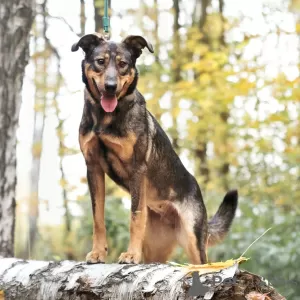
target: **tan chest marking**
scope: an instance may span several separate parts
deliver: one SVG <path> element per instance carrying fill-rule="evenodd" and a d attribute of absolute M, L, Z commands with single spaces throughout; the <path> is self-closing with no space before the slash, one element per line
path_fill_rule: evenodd
<path fill-rule="evenodd" d="M 97 137 L 94 132 L 90 132 L 85 135 L 80 134 L 79 137 L 79 141 L 81 150 L 85 158 L 87 159 L 90 153 L 89 152 L 96 148 L 98 148 L 98 142 Z"/>
<path fill-rule="evenodd" d="M 103 119 L 101 120 L 100 121 L 101 124 L 105 125 L 109 125 L 110 124 L 112 120 L 112 116 L 110 115 L 105 115 Z"/>
<path fill-rule="evenodd" d="M 128 161 L 132 158 L 134 150 L 134 148 L 137 139 L 135 134 L 134 133 L 130 133 L 125 137 L 114 137 L 110 135 L 104 134 L 99 135 L 99 137 L 106 147 L 114 152 L 115 155 L 123 161 Z"/>
<path fill-rule="evenodd" d="M 127 169 L 122 162 L 118 157 L 117 155 L 112 152 L 110 152 L 107 154 L 108 160 L 109 158 L 109 163 L 114 171 L 117 173 L 120 178 L 127 179 L 129 178 L 129 174 L 130 170 L 127 166 Z"/>
<path fill-rule="evenodd" d="M 105 173 L 109 172 L 108 171 L 108 166 L 104 159 L 100 154 L 100 150 L 99 139 L 97 135 L 93 132 L 83 135 L 81 135 L 81 133 L 79 137 L 80 147 L 86 162 L 90 167 L 96 167 L 100 165 Z"/>

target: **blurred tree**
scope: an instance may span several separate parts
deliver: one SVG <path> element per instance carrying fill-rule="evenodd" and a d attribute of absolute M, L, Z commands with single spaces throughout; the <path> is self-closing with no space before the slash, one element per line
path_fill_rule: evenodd
<path fill-rule="evenodd" d="M 21 90 L 24 73 L 29 57 L 29 35 L 34 16 L 34 1 L 30 0 L 2 0 L 0 3 L 0 13 L 1 17 L 0 28 L 0 146 L 0 244 L 0 256 L 13 256 L 14 252 L 15 205 L 16 167 L 16 133 L 21 102 Z"/>
<path fill-rule="evenodd" d="M 85 33 L 86 18 L 85 7 L 85 0 L 80 0 L 80 30 L 81 28 L 80 32 L 80 36 L 83 36 Z"/>
<path fill-rule="evenodd" d="M 64 218 L 64 226 L 61 241 L 64 246 L 63 251 L 67 259 L 74 259 L 73 251 L 70 245 L 72 217 L 69 207 L 69 201 L 68 193 L 75 188 L 68 183 L 63 165 L 64 158 L 69 155 L 78 154 L 77 150 L 67 147 L 65 143 L 66 134 L 64 130 L 65 119 L 61 118 L 61 112 L 58 100 L 60 90 L 64 82 L 60 68 L 61 57 L 58 51 L 52 44 L 46 34 L 48 30 L 49 15 L 47 7 L 49 2 L 46 0 L 44 2 L 38 3 L 36 7 L 37 12 L 36 16 L 34 41 L 35 51 L 31 58 L 35 69 L 35 94 L 34 117 L 33 145 L 32 150 L 31 189 L 28 206 L 28 222 L 20 221 L 29 224 L 29 234 L 27 234 L 26 245 L 22 245 L 22 241 L 18 241 L 18 255 L 23 258 L 36 257 L 41 246 L 39 243 L 36 250 L 36 239 L 40 226 L 38 226 L 39 208 L 40 203 L 39 196 L 39 189 L 40 169 L 43 147 L 43 136 L 46 114 L 51 113 L 52 108 L 57 119 L 57 124 L 56 133 L 58 140 L 58 148 L 60 179 L 60 184 L 62 192 L 63 206 L 65 211 Z"/>
<path fill-rule="evenodd" d="M 59 144 L 58 148 L 59 164 L 60 176 L 61 174 L 60 183 L 62 193 L 64 213 L 64 226 L 62 239 L 62 243 L 64 246 L 64 252 L 67 259 L 71 260 L 75 258 L 73 248 L 71 244 L 72 219 L 72 215 L 70 211 L 69 204 L 70 200 L 68 194 L 75 188 L 69 184 L 66 176 L 63 163 L 65 157 L 69 155 L 77 154 L 78 150 L 67 147 L 65 141 L 66 134 L 64 130 L 65 122 L 67 120 L 61 117 L 61 111 L 58 100 L 60 90 L 63 84 L 63 78 L 61 72 L 61 57 L 58 51 L 51 43 L 49 39 L 45 35 L 45 40 L 47 47 L 56 61 L 56 71 L 54 74 L 53 93 L 52 102 L 51 104 L 54 109 L 58 124 L 56 128 L 56 133 L 58 140 Z"/>
<path fill-rule="evenodd" d="M 65 131 L 65 123 L 67 119 L 63 118 L 58 99 L 60 94 L 61 89 L 65 84 L 61 70 L 61 56 L 57 48 L 53 45 L 48 37 L 44 35 L 45 44 L 56 66 L 55 71 L 51 75 L 52 79 L 52 83 L 50 86 L 52 93 L 52 97 L 50 98 L 51 106 L 54 110 L 55 116 L 57 119 L 56 135 L 58 140 L 58 151 L 59 163 L 60 179 L 59 183 L 61 188 L 64 212 L 64 219 L 62 233 L 60 240 L 63 247 L 62 251 L 66 259 L 71 260 L 75 259 L 74 242 L 73 244 L 74 234 L 72 231 L 73 218 L 69 205 L 71 201 L 68 194 L 73 191 L 75 187 L 71 185 L 68 181 L 64 167 L 64 159 L 68 156 L 73 155 L 78 153 L 78 150 L 71 148 L 66 145 L 65 139 L 67 135 Z M 84 31 L 80 33 L 84 35 L 85 25 L 85 10 L 84 6 L 85 4 L 83 1 L 81 8 L 81 30 Z M 47 29 L 49 27 L 47 18 L 45 24 Z"/>
<path fill-rule="evenodd" d="M 181 45 L 180 26 L 179 22 L 180 12 L 180 0 L 173 0 L 173 8 L 174 12 L 173 17 L 173 39 L 172 43 L 173 43 L 172 51 L 170 52 L 171 66 L 171 71 L 170 69 L 171 77 L 171 82 L 175 84 L 181 80 L 182 59 L 179 53 L 181 53 Z M 168 131 L 172 140 L 173 147 L 177 154 L 179 154 L 179 146 L 178 141 L 179 137 L 178 128 L 178 119 L 179 113 L 178 115 L 179 110 L 178 106 L 179 100 L 175 92 L 172 93 L 171 107 L 170 111 L 172 120 L 172 126 Z"/>
<path fill-rule="evenodd" d="M 28 218 L 29 230 L 27 244 L 24 248 L 25 252 L 23 257 L 30 258 L 30 252 L 34 249 L 36 237 L 38 233 L 39 201 L 39 190 L 41 158 L 43 149 L 43 138 L 46 114 L 47 107 L 48 85 L 48 74 L 47 70 L 50 62 L 50 54 L 45 44 L 45 39 L 47 27 L 46 22 L 46 12 L 47 0 L 36 5 L 36 17 L 34 27 L 34 42 L 35 52 L 32 56 L 35 70 L 35 74 L 34 78 L 35 82 L 34 117 L 33 139 L 32 146 L 32 160 L 30 176 L 30 194 L 28 200 Z"/>

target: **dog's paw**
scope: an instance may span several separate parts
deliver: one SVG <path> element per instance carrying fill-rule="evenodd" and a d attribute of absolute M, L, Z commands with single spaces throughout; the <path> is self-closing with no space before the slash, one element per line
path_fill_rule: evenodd
<path fill-rule="evenodd" d="M 87 264 L 94 264 L 101 263 L 105 263 L 105 261 L 106 253 L 103 251 L 92 251 L 87 254 L 86 259 Z"/>
<path fill-rule="evenodd" d="M 141 259 L 141 254 L 137 253 L 136 253 L 125 252 L 120 255 L 118 263 L 123 264 L 136 264 L 140 263 Z"/>

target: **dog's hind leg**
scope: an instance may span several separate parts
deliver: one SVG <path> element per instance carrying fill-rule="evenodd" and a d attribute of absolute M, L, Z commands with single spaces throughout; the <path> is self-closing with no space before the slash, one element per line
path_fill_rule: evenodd
<path fill-rule="evenodd" d="M 143 243 L 143 251 L 144 263 L 152 263 L 156 262 L 161 263 L 166 263 L 166 262 L 172 253 L 176 245 L 177 245 L 175 225 L 169 223 L 159 214 L 149 209 L 148 210 L 148 216 L 145 235 Z"/>
<path fill-rule="evenodd" d="M 179 215 L 180 221 L 180 225 L 176 233 L 177 238 L 179 243 L 184 249 L 189 258 L 189 261 L 193 264 L 204 264 L 207 262 L 206 253 L 207 229 L 207 219 L 205 207 L 200 203 L 183 202 L 179 203 L 177 202 L 175 205 L 177 209 Z"/>

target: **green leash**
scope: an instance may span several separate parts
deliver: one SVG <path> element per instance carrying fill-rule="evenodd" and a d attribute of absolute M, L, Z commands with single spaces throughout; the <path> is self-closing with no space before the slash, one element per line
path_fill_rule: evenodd
<path fill-rule="evenodd" d="M 108 0 L 103 0 L 105 1 L 104 4 L 104 14 L 103 19 L 102 17 L 103 23 L 104 35 L 106 39 L 109 39 L 109 28 L 110 22 L 108 14 Z"/>

